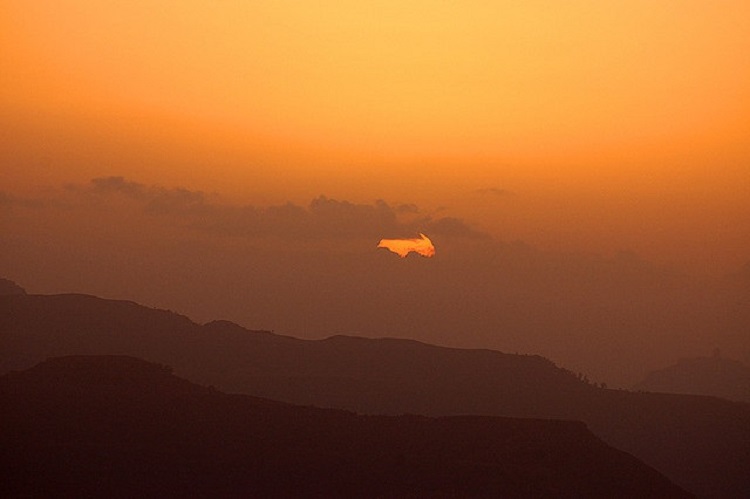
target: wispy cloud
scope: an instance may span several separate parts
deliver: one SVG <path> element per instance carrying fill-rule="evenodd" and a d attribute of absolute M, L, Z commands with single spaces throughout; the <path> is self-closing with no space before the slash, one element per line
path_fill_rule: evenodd
<path fill-rule="evenodd" d="M 283 204 L 261 207 L 248 204 L 233 204 L 225 202 L 218 195 L 181 188 L 148 185 L 117 176 L 95 178 L 85 184 L 68 184 L 61 194 L 66 202 L 84 209 L 88 206 L 114 205 L 117 199 L 131 203 L 130 207 L 147 216 L 167 220 L 171 223 L 197 230 L 230 236 L 253 238 L 270 236 L 288 239 L 318 239 L 412 237 L 420 232 L 446 238 L 488 238 L 488 235 L 472 227 L 462 219 L 446 216 L 423 215 L 416 204 L 404 204 L 392 205 L 383 200 L 377 200 L 370 204 L 357 203 L 320 196 L 303 206 L 289 202 Z M 13 197 L 0 197 L 0 204 L 14 204 Z"/>

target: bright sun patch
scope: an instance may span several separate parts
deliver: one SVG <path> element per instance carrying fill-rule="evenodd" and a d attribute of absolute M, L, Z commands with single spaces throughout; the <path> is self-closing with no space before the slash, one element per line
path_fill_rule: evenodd
<path fill-rule="evenodd" d="M 394 253 L 398 254 L 401 258 L 405 258 L 409 253 L 414 252 L 422 256 L 429 258 L 435 256 L 435 248 L 430 239 L 425 235 L 420 233 L 420 238 L 406 239 L 381 239 L 377 247 L 380 248 L 385 248 Z"/>

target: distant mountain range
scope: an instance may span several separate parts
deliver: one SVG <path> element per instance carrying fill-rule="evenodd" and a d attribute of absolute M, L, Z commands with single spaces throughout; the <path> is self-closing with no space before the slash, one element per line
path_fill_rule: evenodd
<path fill-rule="evenodd" d="M 50 359 L 30 369 L 0 376 L 0 464 L 5 472 L 0 488 L 4 497 L 414 497 L 684 498 L 692 496 L 634 457 L 609 446 L 594 436 L 582 423 L 472 416 L 432 418 L 420 416 L 359 416 L 350 412 L 289 405 L 243 395 L 228 395 L 214 389 L 198 386 L 171 374 L 169 368 L 126 356 L 74 356 Z"/>
<path fill-rule="evenodd" d="M 0 278 L 0 296 L 7 295 L 22 294 L 26 294 L 26 291 L 20 286 L 16 283 L 10 280 L 4 278 Z"/>
<path fill-rule="evenodd" d="M 251 331 L 223 320 L 200 325 L 172 312 L 152 309 L 130 302 L 107 300 L 85 295 L 14 295 L 0 297 L 0 372 L 28 368 L 48 357 L 67 355 L 129 355 L 172 366 L 177 374 L 192 381 L 225 390 L 299 404 L 351 410 L 371 414 L 419 414 L 431 416 L 474 415 L 577 420 L 585 422 L 594 434 L 616 448 L 632 454 L 689 491 L 703 497 L 745 497 L 750 485 L 750 405 L 708 397 L 631 392 L 598 388 L 542 357 L 504 354 L 496 351 L 450 349 L 407 340 L 358 338 L 337 336 L 318 341 L 301 340 L 262 331 Z"/>
<path fill-rule="evenodd" d="M 658 370 L 649 373 L 643 381 L 636 385 L 633 389 L 646 391 L 705 395 L 710 395 L 738 401 L 750 402 L 750 366 L 739 361 L 726 358 L 717 354 L 711 357 L 701 357 L 681 359 L 677 364 Z"/>

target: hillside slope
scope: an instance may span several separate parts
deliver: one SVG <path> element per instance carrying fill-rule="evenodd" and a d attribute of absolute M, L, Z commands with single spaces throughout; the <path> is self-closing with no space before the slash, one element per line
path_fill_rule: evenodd
<path fill-rule="evenodd" d="M 407 340 L 385 339 L 375 340 L 338 336 L 319 341 L 308 341 L 245 329 L 222 320 L 202 326 L 172 312 L 150 309 L 136 304 L 81 295 L 19 296 L 0 297 L 0 370 L 23 369 L 52 356 L 79 354 L 126 354 L 173 366 L 177 374 L 197 383 L 214 385 L 220 389 L 295 403 L 352 410 L 369 414 L 479 415 L 580 420 L 608 444 L 632 454 L 688 490 L 703 497 L 744 497 L 750 486 L 750 409 L 748 405 L 707 397 L 626 392 L 596 388 L 541 357 L 512 355 L 494 351 L 449 349 Z"/>
<path fill-rule="evenodd" d="M 643 381 L 634 386 L 635 390 L 703 395 L 710 395 L 737 401 L 750 402 L 750 366 L 738 361 L 716 355 L 712 357 L 701 357 L 681 359 L 675 364 L 662 369 L 650 372 Z"/>
<path fill-rule="evenodd" d="M 172 375 L 167 367 L 124 356 L 76 356 L 50 359 L 28 370 L 0 377 L 0 462 L 6 475 L 1 486 L 3 496 L 198 497 L 625 497 L 681 498 L 690 496 L 634 457 L 609 447 L 577 422 L 509 419 L 472 416 L 435 418 L 415 416 L 358 416 L 349 412 L 288 405 L 248 396 L 231 395 L 195 385 Z"/>

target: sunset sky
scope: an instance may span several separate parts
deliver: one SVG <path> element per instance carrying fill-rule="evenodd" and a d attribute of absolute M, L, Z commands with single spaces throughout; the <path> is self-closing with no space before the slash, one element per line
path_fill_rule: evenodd
<path fill-rule="evenodd" d="M 438 249 L 430 265 L 464 251 L 450 236 L 524 244 L 542 251 L 615 257 L 625 250 L 650 263 L 696 276 L 721 276 L 750 263 L 750 1 L 573 0 L 566 2 L 446 1 L 310 2 L 288 1 L 32 1 L 0 0 L 0 196 L 6 257 L 0 271 L 39 292 L 66 291 L 62 278 L 43 274 L 38 265 L 58 249 L 59 272 L 92 273 L 82 254 L 95 253 L 105 262 L 111 250 L 159 245 L 159 265 L 170 265 L 168 246 L 182 239 L 158 224 L 146 230 L 128 202 L 145 204 L 153 215 L 155 202 L 187 202 L 211 214 L 185 221 L 185 212 L 159 208 L 188 226 L 234 235 L 211 242 L 214 253 L 189 258 L 198 267 L 220 254 L 235 256 L 275 219 L 249 226 L 240 221 L 252 206 L 260 216 L 292 212 L 281 225 L 308 235 L 304 227 L 318 227 L 314 251 L 332 253 L 347 245 L 323 235 L 378 212 L 373 231 L 354 232 L 373 253 L 379 238 L 430 236 Z M 109 287 L 93 279 L 68 285 L 81 291 L 128 295 L 127 286 Z M 118 192 L 117 209 L 91 200 L 105 192 Z M 159 289 L 140 295 L 132 289 L 128 297 L 158 303 Z M 151 264 L 135 249 L 129 261 L 144 268 Z M 298 239 L 279 237 L 286 252 L 301 245 Z M 351 213 L 328 225 L 326 212 Z"/>

